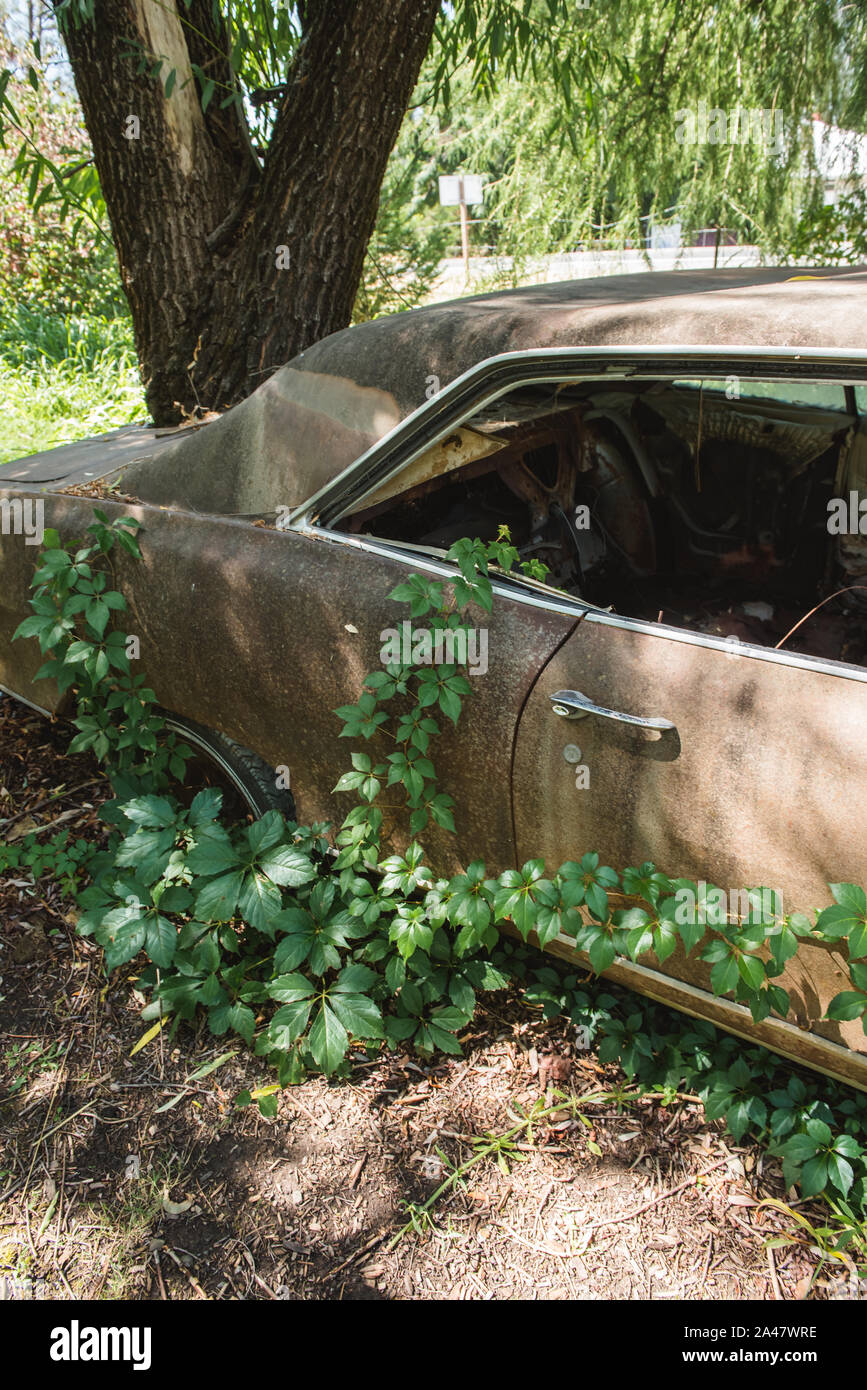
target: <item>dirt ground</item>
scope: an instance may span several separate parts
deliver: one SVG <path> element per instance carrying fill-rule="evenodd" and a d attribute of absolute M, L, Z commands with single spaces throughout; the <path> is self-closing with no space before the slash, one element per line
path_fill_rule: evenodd
<path fill-rule="evenodd" d="M 370 1060 L 359 1051 L 348 1081 L 315 1079 L 281 1093 L 276 1121 L 234 1105 L 238 1092 L 272 1082 L 269 1072 L 238 1042 L 185 1028 L 169 1043 L 164 1034 L 133 1053 L 143 1033 L 132 965 L 106 982 L 98 947 L 76 936 L 69 907 L 52 885 L 12 873 L 0 881 L 0 1297 L 66 1299 L 663 1299 L 850 1299 L 867 1296 L 851 1261 L 831 1267 L 791 1219 L 763 1202 L 785 1197 L 778 1164 L 752 1147 L 739 1146 L 689 1098 L 639 1097 L 618 1071 L 573 1048 L 574 1030 L 565 1020 L 547 1021 L 509 992 L 488 996 L 464 1038 L 464 1055 L 427 1065 L 402 1052 Z M 88 760 L 63 757 L 69 733 L 0 696 L 0 835 L 49 824 L 93 834 L 99 786 Z M 428 1202 L 460 1164 L 478 1160 Z M 786 1230 L 792 1243 L 768 1249 L 767 1239 Z M 530 1125 L 525 1118 L 535 1104 L 547 1113 Z M 821 1208 L 797 1208 L 821 1223 Z M 493 1136 L 514 1135 L 491 1153 Z M 231 1052 L 205 1075 L 192 1075 Z"/>

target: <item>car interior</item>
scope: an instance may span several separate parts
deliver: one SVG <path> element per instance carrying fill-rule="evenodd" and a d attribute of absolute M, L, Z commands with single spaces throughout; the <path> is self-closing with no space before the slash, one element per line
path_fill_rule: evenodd
<path fill-rule="evenodd" d="M 341 520 L 340 530 L 443 550 L 463 536 L 492 540 L 505 523 L 522 559 L 536 558 L 547 566 L 546 584 L 617 614 L 856 665 L 867 665 L 867 514 L 859 533 L 859 498 L 867 499 L 867 430 L 860 411 L 867 403 L 867 388 L 830 382 L 723 377 L 703 380 L 547 383 L 522 387 L 479 411 L 365 500 L 364 508 Z"/>

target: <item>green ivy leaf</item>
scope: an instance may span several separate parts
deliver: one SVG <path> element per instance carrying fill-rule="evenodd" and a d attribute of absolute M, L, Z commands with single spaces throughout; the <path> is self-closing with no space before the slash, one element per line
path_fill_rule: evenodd
<path fill-rule="evenodd" d="M 724 995 L 734 990 L 737 984 L 740 973 L 737 958 L 735 954 L 727 950 L 724 958 L 717 961 L 711 970 L 711 986 L 715 995 Z"/>
<path fill-rule="evenodd" d="M 252 1009 L 240 1002 L 232 1004 L 221 1004 L 212 1008 L 209 1013 L 209 1027 L 214 1036 L 222 1036 L 230 1029 L 240 1035 L 249 1046 L 252 1042 L 255 1023 L 255 1019 Z"/>
<path fill-rule="evenodd" d="M 867 895 L 863 888 L 849 883 L 838 883 L 828 885 L 836 903 L 850 909 L 854 915 L 863 918 L 867 917 Z"/>
<path fill-rule="evenodd" d="M 793 930 L 788 926 L 784 924 L 779 931 L 768 937 L 768 944 L 772 958 L 776 966 L 781 970 L 789 959 L 793 958 L 798 949 L 798 938 Z"/>
<path fill-rule="evenodd" d="M 359 1038 L 383 1038 L 383 1029 L 380 1011 L 372 1000 L 364 995 L 339 992 L 335 989 L 330 996 L 331 1007 L 349 1034 Z"/>
<path fill-rule="evenodd" d="M 855 991 L 843 991 L 835 996 L 828 1005 L 827 1018 L 840 1021 L 850 1021 L 861 1017 L 867 1010 L 867 994 Z"/>
<path fill-rule="evenodd" d="M 862 923 L 861 918 L 848 903 L 829 907 L 820 912 L 817 919 L 816 929 L 830 939 L 836 940 L 855 932 Z"/>
<path fill-rule="evenodd" d="M 854 1170 L 851 1164 L 838 1153 L 833 1151 L 827 1156 L 828 1175 L 832 1183 L 843 1195 L 847 1196 L 854 1180 Z"/>
<path fill-rule="evenodd" d="M 311 882 L 317 877 L 317 871 L 310 858 L 303 850 L 295 846 L 283 845 L 262 855 L 259 860 L 259 867 L 275 884 L 295 888 Z"/>
<path fill-rule="evenodd" d="M 141 909 L 132 909 L 125 907 L 108 913 L 103 919 L 100 930 L 97 935 L 104 947 L 106 956 L 106 966 L 109 972 L 135 957 L 145 944 L 146 926 L 145 917 Z"/>
<path fill-rule="evenodd" d="M 282 909 L 282 898 L 279 888 L 267 878 L 254 870 L 245 875 L 242 888 L 238 898 L 238 910 L 245 921 L 267 936 L 273 938 L 275 929 L 274 924 Z"/>
<path fill-rule="evenodd" d="M 612 966 L 617 956 L 613 942 L 607 933 L 600 931 L 590 946 L 588 953 L 593 970 L 599 975 Z"/>
<path fill-rule="evenodd" d="M 151 828 L 162 828 L 176 824 L 176 808 L 165 798 L 153 795 L 148 795 L 130 800 L 124 803 L 123 810 L 127 819 L 138 825 Z"/>
<path fill-rule="evenodd" d="M 231 920 L 235 914 L 239 898 L 244 885 L 244 876 L 242 872 L 235 871 L 212 880 L 205 885 L 198 894 L 195 905 L 195 914 L 200 920 L 222 922 Z"/>
<path fill-rule="evenodd" d="M 188 851 L 186 863 L 193 874 L 204 876 L 224 873 L 240 864 L 240 857 L 232 845 L 229 835 L 221 825 L 207 824 L 196 825 L 196 844 Z"/>
<path fill-rule="evenodd" d="M 270 997 L 282 1002 L 292 1003 L 311 998 L 315 992 L 315 987 L 302 975 L 298 973 L 281 974 L 266 985 L 266 991 Z"/>
<path fill-rule="evenodd" d="M 349 1039 L 346 1030 L 340 1020 L 324 1001 L 309 1032 L 309 1046 L 316 1064 L 325 1075 L 331 1075 L 341 1063 L 347 1051 Z"/>
<path fill-rule="evenodd" d="M 150 959 L 163 970 L 171 966 L 177 944 L 177 928 L 170 920 L 158 913 L 152 912 L 147 915 L 145 934 L 145 948 Z"/>
<path fill-rule="evenodd" d="M 332 989 L 332 996 L 343 993 L 350 994 L 368 993 L 378 978 L 375 972 L 365 965 L 360 963 L 352 963 L 344 968 L 340 973 Z"/>
<path fill-rule="evenodd" d="M 827 1186 L 829 1165 L 828 1157 L 823 1155 L 809 1159 L 802 1168 L 799 1181 L 801 1191 L 804 1197 L 812 1197 L 821 1192 Z"/>
<path fill-rule="evenodd" d="M 277 1010 L 270 1022 L 267 1035 L 270 1045 L 279 1050 L 286 1052 L 290 1051 L 306 1029 L 312 1006 L 312 998 L 301 998 Z"/>
<path fill-rule="evenodd" d="M 285 823 L 281 814 L 274 809 L 265 814 L 262 818 L 248 827 L 245 832 L 252 853 L 259 856 L 279 843 L 285 832 Z"/>
<path fill-rule="evenodd" d="M 856 960 L 867 956 L 867 923 L 859 923 L 849 932 L 848 943 L 848 948 L 850 960 Z"/>
<path fill-rule="evenodd" d="M 765 967 L 763 962 L 754 955 L 743 953 L 737 956 L 737 968 L 741 977 L 749 988 L 753 990 L 759 989 L 765 980 Z"/>

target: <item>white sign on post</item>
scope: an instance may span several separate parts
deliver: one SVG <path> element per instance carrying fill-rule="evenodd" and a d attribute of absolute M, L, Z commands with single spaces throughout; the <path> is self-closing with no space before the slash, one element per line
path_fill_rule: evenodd
<path fill-rule="evenodd" d="M 481 204 L 483 200 L 482 176 L 462 174 L 439 176 L 439 196 L 440 204 L 445 206 L 458 205 L 460 210 L 461 244 L 466 279 L 469 284 L 470 267 L 469 252 L 469 229 L 468 206 Z"/>
<path fill-rule="evenodd" d="M 483 185 L 482 176 L 476 175 L 463 175 L 464 197 L 464 202 L 469 206 L 475 206 L 483 203 Z"/>
<path fill-rule="evenodd" d="M 478 175 L 440 175 L 439 180 L 439 201 L 442 206 L 456 206 L 463 203 L 469 206 L 480 205 L 483 201 L 483 186 L 482 177 Z"/>
<path fill-rule="evenodd" d="M 460 178 L 456 176 L 441 175 L 438 180 L 439 186 L 439 201 L 441 205 L 446 206 L 458 205 L 461 201 L 460 192 Z"/>

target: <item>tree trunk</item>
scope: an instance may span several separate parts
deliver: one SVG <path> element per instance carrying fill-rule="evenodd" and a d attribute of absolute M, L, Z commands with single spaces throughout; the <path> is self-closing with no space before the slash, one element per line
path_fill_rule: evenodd
<path fill-rule="evenodd" d="M 323 0 L 313 8 L 299 46 L 264 162 L 254 153 L 240 106 L 219 104 L 236 86 L 228 59 L 226 32 L 206 0 L 96 0 L 93 21 L 68 22 L 63 32 L 94 153 L 131 311 L 149 410 L 157 424 L 173 423 L 197 410 L 225 409 L 248 394 L 279 366 L 318 339 L 347 325 L 361 276 L 365 250 L 375 222 L 382 178 L 431 38 L 440 0 L 380 0 L 373 14 L 366 0 Z M 138 70 L 132 44 L 162 61 L 161 82 Z M 192 67 L 198 65 L 217 85 L 204 113 Z M 176 72 L 168 99 L 163 85 Z"/>

